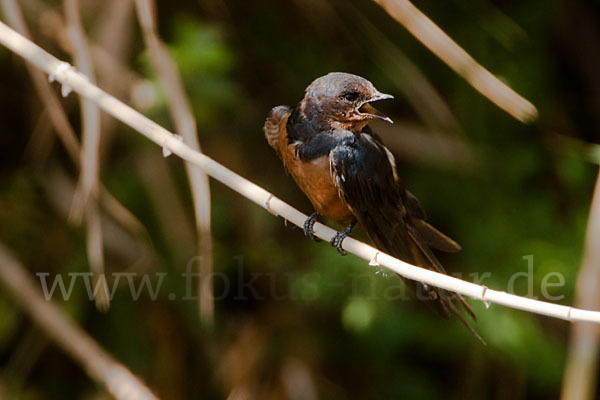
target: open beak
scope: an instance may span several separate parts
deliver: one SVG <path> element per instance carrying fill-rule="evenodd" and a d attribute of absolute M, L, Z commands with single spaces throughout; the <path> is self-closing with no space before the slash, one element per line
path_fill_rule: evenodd
<path fill-rule="evenodd" d="M 386 122 L 393 123 L 393 121 L 388 117 L 380 111 L 370 105 L 370 103 L 381 100 L 388 99 L 393 99 L 393 95 L 378 93 L 370 99 L 365 102 L 360 106 L 358 110 L 361 114 L 366 115 L 386 121 Z"/>

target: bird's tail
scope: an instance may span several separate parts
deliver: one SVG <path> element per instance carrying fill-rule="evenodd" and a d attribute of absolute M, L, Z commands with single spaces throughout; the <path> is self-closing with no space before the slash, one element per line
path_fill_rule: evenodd
<path fill-rule="evenodd" d="M 392 225 L 388 219 L 373 220 L 368 217 L 360 221 L 377 247 L 395 257 L 435 271 L 446 274 L 445 270 L 417 229 L 409 224 L 403 225 Z M 449 319 L 452 315 L 456 316 L 475 337 L 484 344 L 486 343 L 465 318 L 458 308 L 457 303 L 476 322 L 476 316 L 464 299 L 460 294 L 448 291 L 419 282 L 401 277 L 404 281 L 416 294 L 418 299 L 424 302 L 445 319 Z"/>
<path fill-rule="evenodd" d="M 461 295 L 457 293 L 451 292 L 438 288 L 429 288 L 429 290 L 423 292 L 429 294 L 434 300 L 435 309 L 443 316 L 448 319 L 451 315 L 455 315 L 474 336 L 484 344 L 487 344 L 463 316 L 456 306 L 456 302 L 467 312 L 474 321 L 477 321 L 477 317 Z M 446 274 L 445 270 L 437 258 L 421 237 L 419 232 L 408 224 L 407 229 L 412 247 L 413 256 L 417 265 L 442 273 Z M 421 282 L 415 282 L 422 286 Z"/>

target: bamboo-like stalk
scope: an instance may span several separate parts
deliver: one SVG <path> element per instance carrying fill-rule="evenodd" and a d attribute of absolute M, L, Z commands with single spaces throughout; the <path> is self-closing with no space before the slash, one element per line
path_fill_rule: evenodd
<path fill-rule="evenodd" d="M 567 361 L 564 376 L 561 399 L 566 400 L 591 400 L 596 398 L 599 349 L 600 339 L 598 326 L 590 323 L 577 323 L 572 326 Z M 576 288 L 576 303 L 578 307 L 600 308 L 600 172 L 597 179 L 595 191 L 588 221 L 584 254 L 581 269 L 578 276 Z"/>
<path fill-rule="evenodd" d="M 41 99 L 46 105 L 49 119 L 59 139 L 75 166 L 80 167 L 80 145 L 75 133 L 59 100 L 42 71 L 29 64 L 25 64 Z M 133 233 L 146 234 L 146 230 L 143 224 L 106 189 L 100 182 L 100 201 L 103 209 L 124 227 Z M 1 0 L 3 14 L 14 28 L 25 37 L 29 37 L 28 30 L 18 3 L 14 0 Z M 132 72 L 127 69 L 120 69 L 119 73 L 124 75 Z M 110 57 L 104 52 L 102 56 L 105 60 Z M 97 53 L 101 50 L 96 46 L 94 51 Z"/>
<path fill-rule="evenodd" d="M 67 63 L 63 62 L 51 55 L 4 24 L 0 22 L 0 43 L 45 71 L 61 83 L 70 87 L 81 95 L 92 100 L 101 108 L 157 144 L 186 160 L 200 167 L 206 173 L 270 212 L 282 217 L 298 226 L 303 226 L 307 216 L 276 197 L 261 187 L 235 173 L 203 154 L 195 151 L 167 130 L 91 83 L 86 77 Z M 344 249 L 374 264 L 386 268 L 407 278 L 468 296 L 486 303 L 495 303 L 526 311 L 570 321 L 592 322 L 600 324 L 600 312 L 587 310 L 535 300 L 491 289 L 406 263 L 352 238 L 347 238 L 343 243 Z M 315 236 L 328 241 L 335 235 L 336 231 L 318 222 L 315 226 Z"/>
<path fill-rule="evenodd" d="M 102 229 L 97 200 L 99 185 L 100 120 L 100 110 L 93 101 L 80 97 L 82 122 L 82 144 L 80 154 L 80 178 L 73 202 L 71 219 L 79 223 L 85 214 L 87 254 L 94 281 L 100 280 L 101 287 L 94 299 L 96 306 L 99 310 L 106 311 L 111 306 L 106 281 L 103 276 L 105 269 L 105 262 L 103 250 Z M 79 0 L 64 0 L 64 6 L 65 10 L 68 36 L 73 48 L 73 56 L 75 64 L 88 78 L 92 82 L 96 82 L 89 49 L 79 14 Z M 63 89 L 63 95 L 68 92 Z"/>
<path fill-rule="evenodd" d="M 40 293 L 36 284 L 29 276 L 23 265 L 0 242 L 0 285 L 6 288 L 34 321 L 54 342 L 79 363 L 91 378 L 104 385 L 109 392 L 118 400 L 156 400 L 157 398 L 131 371 L 117 361 L 101 347 L 84 331 L 75 324 L 51 301 L 46 301 Z"/>
<path fill-rule="evenodd" d="M 198 152 L 201 151 L 197 135 L 197 129 L 191 105 L 186 95 L 179 72 L 166 47 L 159 37 L 157 31 L 153 3 L 149 0 L 136 0 L 135 2 L 139 21 L 142 28 L 143 39 L 149 52 L 151 61 L 165 90 L 171 115 L 175 123 L 176 129 L 182 136 L 185 143 Z M 213 262 L 211 224 L 211 202 L 208 176 L 198 167 L 186 161 L 185 164 L 191 188 L 194 205 L 197 241 L 196 245 L 199 257 L 199 272 L 198 295 L 200 316 L 204 321 L 212 323 L 214 315 L 213 289 L 210 278 L 213 272 Z"/>
<path fill-rule="evenodd" d="M 46 105 L 49 120 L 56 134 L 75 166 L 80 168 L 82 150 L 76 135 L 58 98 L 44 73 L 30 64 L 26 64 L 30 76 L 41 99 Z M 105 212 L 121 225 L 132 233 L 146 237 L 147 233 L 143 224 L 125 207 L 99 182 L 99 202 Z M 9 23 L 21 34 L 28 38 L 29 34 L 19 3 L 14 0 L 1 0 L 2 10 Z M 88 231 L 93 235 L 100 227 L 88 225 Z M 90 242 L 86 244 L 89 249 L 101 248 L 96 244 Z M 142 259 L 150 251 L 148 246 L 143 247 L 149 251 L 143 252 Z M 92 216 L 93 223 L 98 223 L 98 219 Z M 103 261 L 98 258 L 95 262 L 101 265 Z"/>
<path fill-rule="evenodd" d="M 374 0 L 391 16 L 401 24 L 424 45 L 483 95 L 515 118 L 523 122 L 530 122 L 536 119 L 538 114 L 536 107 L 509 87 L 477 62 L 432 21 L 408 0 Z"/>
<path fill-rule="evenodd" d="M 83 215 L 85 207 L 90 197 L 95 198 L 98 190 L 100 127 L 100 109 L 91 101 L 82 97 L 81 101 L 82 133 L 82 144 L 80 154 L 80 165 L 81 171 L 79 185 L 79 198 L 75 202 L 74 207 L 77 220 Z M 74 65 L 95 84 L 95 76 L 89 48 L 79 13 L 79 0 L 65 0 L 64 5 L 68 37 L 73 50 Z"/>

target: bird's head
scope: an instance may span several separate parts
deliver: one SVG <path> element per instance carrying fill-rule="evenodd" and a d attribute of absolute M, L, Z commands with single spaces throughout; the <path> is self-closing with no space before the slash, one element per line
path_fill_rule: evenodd
<path fill-rule="evenodd" d="M 379 100 L 394 98 L 393 96 L 379 92 L 371 82 L 359 76 L 346 73 L 334 72 L 318 78 L 307 87 L 302 104 L 302 110 L 309 119 L 355 132 L 360 130 L 373 119 L 380 119 L 392 123 L 392 120 L 369 104 Z"/>

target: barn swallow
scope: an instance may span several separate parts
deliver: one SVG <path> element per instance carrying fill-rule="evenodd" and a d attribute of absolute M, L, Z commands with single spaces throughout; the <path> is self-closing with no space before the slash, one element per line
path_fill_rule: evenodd
<path fill-rule="evenodd" d="M 373 102 L 393 98 L 393 96 L 379 92 L 372 83 L 361 77 L 346 73 L 335 72 L 316 79 L 307 87 L 304 97 L 295 107 L 279 106 L 272 109 L 266 119 L 263 129 L 268 142 L 283 162 L 286 169 L 309 199 L 316 211 L 304 223 L 305 234 L 315 240 L 313 226 L 320 215 L 346 227 L 335 235 L 331 242 L 343 256 L 342 243 L 357 223 L 380 250 L 407 262 L 439 272 L 447 273 L 430 248 L 448 252 L 460 251 L 460 245 L 425 221 L 426 216 L 416 197 L 406 190 L 399 177 L 394 156 L 384 145 L 380 138 L 368 125 L 374 119 L 393 123 L 391 119 L 372 106 Z M 457 303 L 476 321 L 476 317 L 461 295 L 418 282 L 405 279 L 406 284 L 414 290 L 420 300 L 424 301 L 445 318 L 455 315 L 479 340 L 483 341 L 457 309 Z"/>

